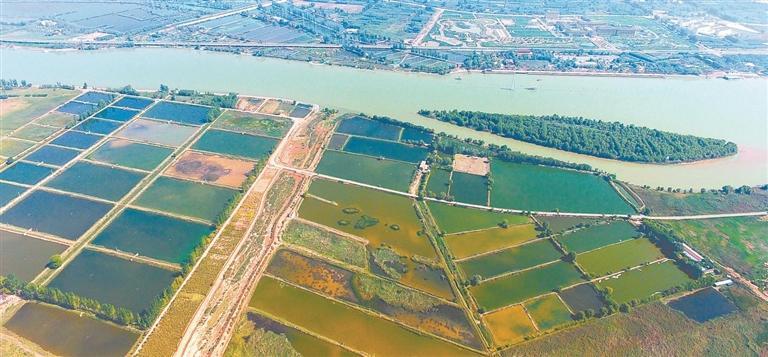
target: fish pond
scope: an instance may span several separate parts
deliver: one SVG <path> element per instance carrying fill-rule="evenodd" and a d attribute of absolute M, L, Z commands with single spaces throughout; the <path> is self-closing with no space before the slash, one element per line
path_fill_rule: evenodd
<path fill-rule="evenodd" d="M 93 104 L 87 103 L 73 102 L 69 102 L 56 109 L 60 112 L 76 115 L 80 115 L 92 112 L 98 107 Z"/>
<path fill-rule="evenodd" d="M 702 323 L 729 314 L 738 310 L 735 304 L 730 301 L 721 293 L 713 288 L 709 287 L 704 289 L 669 302 L 668 305 L 674 309 L 681 312 L 687 317 L 697 322 Z"/>
<path fill-rule="evenodd" d="M 237 192 L 236 190 L 166 177 L 160 177 L 155 181 L 135 200 L 134 204 L 140 206 L 215 222 L 221 213 L 234 198 Z"/>
<path fill-rule="evenodd" d="M 46 164 L 50 165 L 61 166 L 71 161 L 78 155 L 80 155 L 80 151 L 49 145 L 45 145 L 38 148 L 23 159 L 30 162 Z"/>
<path fill-rule="evenodd" d="M 51 256 L 63 252 L 67 247 L 64 245 L 34 238 L 8 231 L 0 231 L 0 270 L 0 276 L 4 276 L 13 275 L 24 281 L 31 281 L 45 268 Z"/>
<path fill-rule="evenodd" d="M 327 145 L 327 149 L 337 151 L 341 151 L 346 143 L 350 137 L 350 136 L 343 134 L 338 133 L 334 133 L 331 137 L 328 144 Z"/>
<path fill-rule="evenodd" d="M 603 288 L 612 288 L 611 298 L 620 304 L 634 300 L 639 301 L 660 293 L 668 289 L 691 282 L 691 278 L 677 267 L 673 261 L 665 261 L 665 262 L 653 264 L 637 269 L 622 273 L 618 276 L 611 277 L 599 281 L 597 285 Z"/>
<path fill-rule="evenodd" d="M 89 155 L 87 159 L 130 168 L 150 171 L 154 169 L 170 156 L 173 150 L 168 148 L 133 142 L 122 139 L 110 139 Z"/>
<path fill-rule="evenodd" d="M 449 195 L 450 186 L 451 182 L 451 171 L 437 168 L 430 169 L 426 190 L 429 196 L 440 197 L 445 197 Z"/>
<path fill-rule="evenodd" d="M 631 224 L 625 221 L 616 221 L 605 224 L 598 224 L 566 234 L 558 238 L 558 240 L 568 252 L 581 253 L 596 249 L 606 245 L 612 244 L 631 239 L 640 236 L 640 232 Z"/>
<path fill-rule="evenodd" d="M 136 116 L 139 112 L 134 110 L 112 107 L 107 107 L 94 115 L 95 117 L 100 118 L 112 120 L 114 121 L 125 122 L 131 119 Z"/>
<path fill-rule="evenodd" d="M 29 185 L 33 185 L 43 180 L 55 171 L 55 169 L 50 167 L 39 165 L 23 162 L 17 162 L 14 164 L 6 168 L 0 174 L 0 180 L 2 180 Z"/>
<path fill-rule="evenodd" d="M 377 355 L 447 355 L 470 354 L 469 352 L 449 343 L 424 335 L 412 331 L 390 321 L 379 318 L 343 304 L 328 299 L 321 296 L 268 277 L 261 277 L 250 302 L 250 306 L 292 324 L 298 325 L 312 332 L 331 339 L 354 349 Z M 360 338 L 360 336 L 376 336 L 376 338 Z"/>
<path fill-rule="evenodd" d="M 530 223 L 530 219 L 526 216 L 522 215 L 508 214 L 479 209 L 456 206 L 442 203 L 428 201 L 427 204 L 430 211 L 440 229 L 447 234 L 497 227 L 506 224 L 510 226 L 522 224 Z"/>
<path fill-rule="evenodd" d="M 536 324 L 539 330 L 549 330 L 555 328 L 573 321 L 571 314 L 567 307 L 556 294 L 548 294 L 523 303 L 526 309 Z"/>
<path fill-rule="evenodd" d="M 195 181 L 200 181 L 235 188 L 240 188 L 247 179 L 248 175 L 252 173 L 255 168 L 255 164 L 250 161 L 240 160 L 218 155 L 208 154 L 191 151 L 188 151 L 183 154 L 165 171 L 164 175 Z"/>
<path fill-rule="evenodd" d="M 136 333 L 79 313 L 52 306 L 35 303 L 26 303 L 7 321 L 4 327 L 19 336 L 34 343 L 50 353 L 65 356 L 122 356 L 128 353 L 140 335 Z"/>
<path fill-rule="evenodd" d="M 408 145 L 390 141 L 353 136 L 346 143 L 343 149 L 344 151 L 354 153 L 366 155 L 379 158 L 384 158 L 406 162 L 417 163 L 425 159 L 429 152 L 426 148 Z"/>
<path fill-rule="evenodd" d="M 130 123 L 114 135 L 133 140 L 152 143 L 169 146 L 179 146 L 188 140 L 198 129 L 197 127 L 187 126 L 170 123 L 153 121 L 142 119 L 136 119 Z"/>
<path fill-rule="evenodd" d="M 125 96 L 112 105 L 115 106 L 134 109 L 141 110 L 151 105 L 154 101 L 150 99 L 146 98 L 138 97 Z"/>
<path fill-rule="evenodd" d="M 91 243 L 120 251 L 131 253 L 180 264 L 186 262 L 189 255 L 201 242 L 207 236 L 213 232 L 213 226 L 184 220 L 151 212 L 129 208 L 124 211 L 96 236 Z"/>
<path fill-rule="evenodd" d="M 45 186 L 65 191 L 77 193 L 112 201 L 118 201 L 138 184 L 145 176 L 145 174 L 133 171 L 123 170 L 84 161 L 79 161 L 62 172 L 46 183 Z"/>
<path fill-rule="evenodd" d="M 211 121 L 210 114 L 212 110 L 210 107 L 172 102 L 161 101 L 145 112 L 144 116 L 148 118 L 171 121 L 187 124 L 197 125 L 201 125 Z"/>
<path fill-rule="evenodd" d="M 485 310 L 490 311 L 505 306 L 517 303 L 530 298 L 546 293 L 558 288 L 575 284 L 581 280 L 581 276 L 574 266 L 565 262 L 560 261 L 545 266 L 483 282 L 470 288 L 470 292 L 475 298 L 479 306 Z"/>
<path fill-rule="evenodd" d="M 482 319 L 489 329 L 496 345 L 503 346 L 523 341 L 526 336 L 536 333 L 536 329 L 522 305 L 514 305 L 483 315 Z"/>
<path fill-rule="evenodd" d="M 572 311 L 576 312 L 589 310 L 598 311 L 605 306 L 597 291 L 591 283 L 585 283 L 563 290 L 559 292 L 560 297 L 565 301 Z"/>
<path fill-rule="evenodd" d="M 92 133 L 105 135 L 109 134 L 114 131 L 122 125 L 122 123 L 109 120 L 103 120 L 95 118 L 91 118 L 81 122 L 76 126 L 71 129 L 74 130 L 87 133 Z"/>
<path fill-rule="evenodd" d="M 595 175 L 569 170 L 526 164 L 511 163 L 498 160 L 491 160 L 491 170 L 494 181 L 490 197 L 492 206 L 505 208 L 540 211 L 554 211 L 559 210 L 565 212 L 631 214 L 636 212 L 618 194 L 608 182 Z"/>
<path fill-rule="evenodd" d="M 455 201 L 483 206 L 488 206 L 488 181 L 486 177 L 454 171 L 452 175 L 450 194 L 454 199 Z"/>
<path fill-rule="evenodd" d="M 457 262 L 457 264 L 462 271 L 467 279 L 474 276 L 479 276 L 484 279 L 490 278 L 503 274 L 529 268 L 559 259 L 561 255 L 550 240 L 545 239 L 497 251 Z"/>
<path fill-rule="evenodd" d="M 345 119 L 336 127 L 336 132 L 344 133 L 353 135 L 362 136 L 387 140 L 398 141 L 402 131 L 403 127 L 384 122 L 366 119 L 359 116 Z"/>
<path fill-rule="evenodd" d="M 75 98 L 74 100 L 82 102 L 90 103 L 94 104 L 107 103 L 112 101 L 116 96 L 115 94 L 100 92 L 93 91 L 89 91 Z"/>
<path fill-rule="evenodd" d="M 394 190 L 405 192 L 408 191 L 415 169 L 415 165 L 398 161 L 374 158 L 367 156 L 347 153 L 338 151 L 326 150 L 322 158 L 315 171 L 321 174 Z"/>
<path fill-rule="evenodd" d="M 74 131 L 67 131 L 52 141 L 51 144 L 63 146 L 78 149 L 85 149 L 89 148 L 95 144 L 100 140 L 103 139 L 103 136 L 85 133 Z"/>
<path fill-rule="evenodd" d="M 175 272 L 85 249 L 67 265 L 63 269 L 51 282 L 48 286 L 52 288 L 57 288 L 65 292 L 72 292 L 81 296 L 95 299 L 103 303 L 107 303 L 139 313 L 149 308 L 155 298 L 160 295 L 176 276 Z"/>
<path fill-rule="evenodd" d="M 27 188 L 20 186 L 10 184 L 6 183 L 0 183 L 0 207 L 4 206 L 11 201 L 19 196 L 28 189 Z"/>
<path fill-rule="evenodd" d="M 659 259 L 664 257 L 660 249 L 646 238 L 637 238 L 577 255 L 576 262 L 588 273 L 594 276 L 602 276 Z"/>
<path fill-rule="evenodd" d="M 220 130 L 208 130 L 198 140 L 193 146 L 194 149 L 256 160 L 262 159 L 270 155 L 278 143 L 278 139 L 270 137 L 252 135 Z"/>
<path fill-rule="evenodd" d="M 71 240 L 76 240 L 96 222 L 100 219 L 112 208 L 111 204 L 55 193 L 40 190 L 36 190 L 2 214 L 0 218 L 0 222 L 23 228 L 30 229 L 59 236 Z M 46 212 L 42 216 L 40 212 Z"/>
<path fill-rule="evenodd" d="M 508 226 L 507 228 L 497 227 L 481 230 L 455 234 L 447 235 L 443 238 L 450 251 L 455 258 L 459 259 L 487 252 L 506 248 L 526 242 L 537 238 L 537 232 L 534 224 L 521 224 L 520 225 Z"/>

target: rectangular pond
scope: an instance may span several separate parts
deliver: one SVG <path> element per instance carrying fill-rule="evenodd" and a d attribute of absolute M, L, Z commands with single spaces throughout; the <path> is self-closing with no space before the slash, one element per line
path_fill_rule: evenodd
<path fill-rule="evenodd" d="M 25 160 L 34 163 L 40 163 L 57 166 L 62 166 L 70 161 L 82 152 L 77 150 L 55 146 L 46 145 L 40 147 L 23 158 Z"/>
<path fill-rule="evenodd" d="M 23 139 L 39 142 L 47 138 L 59 130 L 60 128 L 30 124 L 14 133 L 12 137 Z"/>
<path fill-rule="evenodd" d="M 209 117 L 212 108 L 203 106 L 171 102 L 161 101 L 145 112 L 144 117 L 172 121 L 188 124 L 199 125 L 209 122 L 212 118 Z"/>
<path fill-rule="evenodd" d="M 48 286 L 106 303 L 125 308 L 137 313 L 149 308 L 155 298 L 159 296 L 171 282 L 178 273 L 175 272 L 85 249 L 56 276 Z"/>
<path fill-rule="evenodd" d="M 457 263 L 467 279 L 477 275 L 484 279 L 489 278 L 506 273 L 529 268 L 541 264 L 554 261 L 560 258 L 561 254 L 555 247 L 550 240 L 541 240 L 505 249 L 466 260 Z"/>
<path fill-rule="evenodd" d="M 179 146 L 189 139 L 193 135 L 197 132 L 198 127 L 187 126 L 170 123 L 166 123 L 142 119 L 136 119 L 114 135 L 121 137 L 138 141 L 146 142 L 170 146 Z"/>
<path fill-rule="evenodd" d="M 384 188 L 405 192 L 409 191 L 408 190 L 416 168 L 414 164 L 390 160 L 382 160 L 367 156 L 347 153 L 338 151 L 326 150 L 322 158 L 315 171 L 318 173 Z"/>
<path fill-rule="evenodd" d="M 520 244 L 537 238 L 537 232 L 534 224 L 520 224 L 506 227 L 508 228 L 496 227 L 483 230 L 447 235 L 443 238 L 454 257 L 458 259 L 482 253 L 505 248 Z"/>
<path fill-rule="evenodd" d="M 75 98 L 74 100 L 82 102 L 93 103 L 93 104 L 108 103 L 112 101 L 116 96 L 116 94 L 108 93 L 103 92 L 89 91 Z"/>
<path fill-rule="evenodd" d="M 590 310 L 597 312 L 605 305 L 594 286 L 590 283 L 585 283 L 560 291 L 559 295 L 574 312 Z"/>
<path fill-rule="evenodd" d="M 673 261 L 665 261 L 667 262 L 653 264 L 598 281 L 597 285 L 603 288 L 612 288 L 611 298 L 620 304 L 634 300 L 641 300 L 663 292 L 668 289 L 693 281 L 690 277 L 677 267 Z"/>
<path fill-rule="evenodd" d="M 118 169 L 103 165 L 96 164 L 84 161 L 79 161 L 68 168 L 46 183 L 47 187 L 55 188 L 61 190 L 87 195 L 112 201 L 118 201 L 141 181 L 145 176 L 145 174 L 133 171 Z"/>
<path fill-rule="evenodd" d="M 0 172 L 0 180 L 9 181 L 29 185 L 33 185 L 43 180 L 56 170 L 50 167 L 44 166 L 23 162 L 17 162 Z"/>
<path fill-rule="evenodd" d="M 352 118 L 345 119 L 336 127 L 336 132 L 382 139 L 396 141 L 398 140 L 403 129 L 402 127 L 391 124 L 378 121 L 370 120 L 360 117 L 354 117 Z"/>
<path fill-rule="evenodd" d="M 104 138 L 102 136 L 74 131 L 68 131 L 59 136 L 51 142 L 51 144 L 73 148 L 78 149 L 86 149 L 96 144 L 100 140 Z"/>
<path fill-rule="evenodd" d="M 100 134 L 105 135 L 109 134 L 114 131 L 122 125 L 122 123 L 109 120 L 103 120 L 95 118 L 91 118 L 86 120 L 79 123 L 79 124 L 72 128 L 72 130 L 88 133 Z"/>
<path fill-rule="evenodd" d="M 15 185 L 6 183 L 0 183 L 0 207 L 5 205 L 22 194 L 24 192 L 28 189 L 25 187 Z"/>
<path fill-rule="evenodd" d="M 450 195 L 458 202 L 468 203 L 477 205 L 486 206 L 488 205 L 488 181 L 486 177 L 454 171 L 452 175 L 452 181 L 450 191 Z"/>
<path fill-rule="evenodd" d="M 134 204 L 140 206 L 215 222 L 234 197 L 238 191 L 231 189 L 166 177 L 160 177 L 155 181 L 135 200 Z"/>
<path fill-rule="evenodd" d="M 133 142 L 128 140 L 120 139 L 109 139 L 88 156 L 88 159 L 120 166 L 150 171 L 154 169 L 170 156 L 173 150 L 169 148 Z"/>
<path fill-rule="evenodd" d="M 588 273 L 596 277 L 603 276 L 615 272 L 653 261 L 665 257 L 660 249 L 646 238 L 638 238 L 607 246 L 585 253 L 577 255 L 576 262 Z"/>
<path fill-rule="evenodd" d="M 687 317 L 697 322 L 702 323 L 729 314 L 738 310 L 735 304 L 729 300 L 721 293 L 713 288 L 709 287 L 692 294 L 671 301 L 667 304 L 674 309 L 681 312 Z"/>
<path fill-rule="evenodd" d="M 522 224 L 530 223 L 530 219 L 523 215 L 509 214 L 480 209 L 470 208 L 435 202 L 428 201 L 427 205 L 438 226 L 444 233 L 448 234 L 498 227 L 505 223 L 510 226 Z"/>
<path fill-rule="evenodd" d="M 91 243 L 124 252 L 127 252 L 180 264 L 186 262 L 189 255 L 200 243 L 203 239 L 213 231 L 213 226 L 183 220 L 151 212 L 128 208 L 100 232 Z"/>
<path fill-rule="evenodd" d="M 240 157 L 257 160 L 268 157 L 273 151 L 279 140 L 275 138 L 237 133 L 226 131 L 212 129 L 203 134 L 193 146 L 194 149 L 216 153 Z"/>
<path fill-rule="evenodd" d="M 77 239 L 112 208 L 111 204 L 55 193 L 40 190 L 36 190 L 12 207 L 0 215 L 0 222 L 23 228 L 44 232 L 72 240 Z"/>
<path fill-rule="evenodd" d="M 285 136 L 292 125 L 292 120 L 285 118 L 272 116 L 256 113 L 250 113 L 232 110 L 227 110 L 214 122 L 213 127 L 229 130 L 237 132 L 281 138 Z"/>
<path fill-rule="evenodd" d="M 24 281 L 30 281 L 35 278 L 38 274 L 44 270 L 51 256 L 63 252 L 67 247 L 64 245 L 30 237 L 8 231 L 0 231 L 0 272 L 0 276 L 4 276 L 13 275 Z"/>
<path fill-rule="evenodd" d="M 93 115 L 96 117 L 116 121 L 125 122 L 131 119 L 136 116 L 139 112 L 134 110 L 130 110 L 121 108 L 111 107 L 107 107 Z"/>
<path fill-rule="evenodd" d="M 129 96 L 125 96 L 113 104 L 113 106 L 128 108 L 133 109 L 141 110 L 151 105 L 154 101 L 151 99 L 146 98 Z"/>
<path fill-rule="evenodd" d="M 354 136 L 349 138 L 343 150 L 347 152 L 362 154 L 378 158 L 380 157 L 394 160 L 417 163 L 425 159 L 429 152 L 426 148 L 408 145 L 390 141 L 380 140 Z"/>
<path fill-rule="evenodd" d="M 97 107 L 96 105 L 88 103 L 74 102 L 69 102 L 56 109 L 60 112 L 76 115 L 80 115 L 93 112 Z"/>
<path fill-rule="evenodd" d="M 595 249 L 607 245 L 638 237 L 640 233 L 635 227 L 626 221 L 617 221 L 604 224 L 595 224 L 589 227 L 577 230 L 557 238 L 567 251 L 576 253 L 580 253 Z"/>

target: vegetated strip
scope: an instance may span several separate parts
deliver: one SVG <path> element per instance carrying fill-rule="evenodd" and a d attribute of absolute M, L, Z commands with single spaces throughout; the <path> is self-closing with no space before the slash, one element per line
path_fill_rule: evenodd
<path fill-rule="evenodd" d="M 496 114 L 470 111 L 438 111 L 420 110 L 419 114 L 442 121 L 477 130 L 557 149 L 605 158 L 627 161 L 661 163 L 694 161 L 722 157 L 736 154 L 737 148 L 735 143 L 724 140 L 685 135 L 615 122 L 607 122 L 579 117 L 568 117 L 556 115 L 541 116 Z"/>

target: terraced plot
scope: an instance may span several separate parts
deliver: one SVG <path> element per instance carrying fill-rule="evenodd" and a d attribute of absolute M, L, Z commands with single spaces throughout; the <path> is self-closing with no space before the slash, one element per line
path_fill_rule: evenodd
<path fill-rule="evenodd" d="M 103 136 L 96 135 L 78 132 L 76 131 L 69 131 L 59 136 L 51 142 L 51 144 L 77 149 L 87 149 L 96 144 L 98 141 L 103 139 Z"/>
<path fill-rule="evenodd" d="M 418 334 L 389 321 L 375 317 L 343 304 L 331 301 L 318 295 L 264 276 L 259 282 L 250 303 L 251 307 L 289 322 L 303 327 L 312 332 L 339 342 L 354 349 L 380 355 L 457 355 L 470 353 L 456 346 L 424 335 Z M 359 336 L 375 336 L 378 338 L 359 338 Z"/>
<path fill-rule="evenodd" d="M 533 224 L 522 224 L 505 228 L 498 227 L 482 230 L 456 234 L 446 235 L 444 238 L 445 242 L 455 259 L 459 259 L 495 250 L 506 248 L 526 242 L 537 238 L 537 232 Z"/>
<path fill-rule="evenodd" d="M 177 122 L 186 124 L 201 125 L 211 121 L 214 118 L 210 117 L 212 109 L 209 107 L 172 102 L 161 101 L 145 112 L 144 117 Z"/>
<path fill-rule="evenodd" d="M 281 138 L 285 136 L 292 125 L 292 120 L 284 118 L 255 113 L 251 113 L 231 110 L 227 110 L 214 122 L 213 127 L 251 134 L 268 136 L 277 138 Z"/>
<path fill-rule="evenodd" d="M 407 198 L 367 188 L 325 180 L 315 180 L 310 187 L 309 194 L 303 202 L 299 210 L 299 215 L 303 218 L 367 239 L 372 247 L 377 247 L 383 244 L 390 246 L 402 254 L 409 256 L 416 255 L 433 258 L 436 254 L 427 237 L 422 234 L 422 227 L 417 217 L 413 201 Z M 311 196 L 316 196 L 322 198 L 318 199 Z"/>
<path fill-rule="evenodd" d="M 2 180 L 29 185 L 33 185 L 41 181 L 55 171 L 53 168 L 24 162 L 18 162 L 8 167 L 0 173 L 0 180 Z"/>
<path fill-rule="evenodd" d="M 147 98 L 137 97 L 125 96 L 112 105 L 115 106 L 134 109 L 141 110 L 147 107 L 155 101 Z"/>
<path fill-rule="evenodd" d="M 136 253 L 141 255 L 174 263 L 184 263 L 192 251 L 200 244 L 203 239 L 213 231 L 213 226 L 183 220 L 155 213 L 129 208 L 124 211 L 101 232 L 96 237 L 91 243 L 129 253 Z"/>
<path fill-rule="evenodd" d="M 594 225 L 559 237 L 558 240 L 568 252 L 580 253 L 599 248 L 603 246 L 616 243 L 637 237 L 641 234 L 631 224 L 625 221 L 617 221 L 606 224 Z"/>
<path fill-rule="evenodd" d="M 466 278 L 479 276 L 485 279 L 503 274 L 528 268 L 545 263 L 554 261 L 560 258 L 561 254 L 549 240 L 541 240 L 534 242 L 514 247 L 462 261 L 457 263 Z"/>
<path fill-rule="evenodd" d="M 411 146 L 390 141 L 372 139 L 354 136 L 349 138 L 343 150 L 347 152 L 362 154 L 374 157 L 408 162 L 417 163 L 425 159 L 428 154 L 428 150 L 422 147 Z"/>
<path fill-rule="evenodd" d="M 71 129 L 75 130 L 88 133 L 100 134 L 105 135 L 109 134 L 121 126 L 122 124 L 118 122 L 107 120 L 103 120 L 95 118 L 91 118 L 82 122 L 76 126 Z"/>
<path fill-rule="evenodd" d="M 230 189 L 165 177 L 160 177 L 149 186 L 137 199 L 134 203 L 136 205 L 214 222 L 234 197 L 237 191 Z"/>
<path fill-rule="evenodd" d="M 469 288 L 470 292 L 475 298 L 479 306 L 486 311 L 490 311 L 505 306 L 517 303 L 530 298 L 549 292 L 557 288 L 575 284 L 581 280 L 581 276 L 573 265 L 563 262 L 557 262 L 546 266 L 491 280 Z"/>
<path fill-rule="evenodd" d="M 150 171 L 154 169 L 170 156 L 173 150 L 168 148 L 138 143 L 122 139 L 110 139 L 89 155 L 87 159 L 120 166 Z"/>
<path fill-rule="evenodd" d="M 494 182 L 491 192 L 491 206 L 498 207 L 540 211 L 552 211 L 559 210 L 565 212 L 630 214 L 635 212 L 604 179 L 594 175 L 569 170 L 526 164 L 511 163 L 492 159 L 491 166 Z"/>
<path fill-rule="evenodd" d="M 536 329 L 527 314 L 522 305 L 513 305 L 482 316 L 483 321 L 489 328 L 496 345 L 502 346 L 519 342 L 523 340 L 527 336 L 536 332 Z"/>
<path fill-rule="evenodd" d="M 51 256 L 55 254 L 59 254 L 65 250 L 67 246 L 59 244 L 26 236 L 8 231 L 0 231 L 0 270 L 0 276 L 5 276 L 12 275 L 24 281 L 30 281 L 36 277 L 46 266 Z"/>
<path fill-rule="evenodd" d="M 164 123 L 142 119 L 136 119 L 130 123 L 114 135 L 133 140 L 152 143 L 169 146 L 179 146 L 190 138 L 199 128 L 169 123 Z"/>
<path fill-rule="evenodd" d="M 692 279 L 677 267 L 674 262 L 670 261 L 654 264 L 626 272 L 614 277 L 604 279 L 598 282 L 598 286 L 612 289 L 611 298 L 619 304 L 636 300 L 643 300 L 673 287 L 682 285 L 692 281 Z"/>
<path fill-rule="evenodd" d="M 52 288 L 57 288 L 65 292 L 72 292 L 78 295 L 95 299 L 101 302 L 125 308 L 137 313 L 149 308 L 152 302 L 172 281 L 177 273 L 171 271 L 139 263 L 126 260 L 90 250 L 84 250 L 57 275 L 48 286 Z"/>
<path fill-rule="evenodd" d="M 652 243 L 647 238 L 639 238 L 608 246 L 582 254 L 577 255 L 576 261 L 586 272 L 595 276 L 603 276 L 615 272 L 659 259 L 664 257 L 660 249 Z"/>
<path fill-rule="evenodd" d="M 524 306 L 536 324 L 539 330 L 549 330 L 563 325 L 573 321 L 571 314 L 567 307 L 556 294 L 549 294 L 526 302 Z"/>
<path fill-rule="evenodd" d="M 404 192 L 408 190 L 415 170 L 415 165 L 397 161 L 387 160 L 382 160 L 371 157 L 329 150 L 325 150 L 322 158 L 315 171 L 318 173 L 362 183 Z"/>
<path fill-rule="evenodd" d="M 381 139 L 396 141 L 398 140 L 403 129 L 402 127 L 378 121 L 370 120 L 360 117 L 355 117 L 351 118 L 345 119 L 336 127 L 336 132 Z"/>
<path fill-rule="evenodd" d="M 57 166 L 62 166 L 70 161 L 82 152 L 76 150 L 48 145 L 40 147 L 31 153 L 24 157 L 24 160 L 34 163 L 39 163 Z"/>
<path fill-rule="evenodd" d="M 130 110 L 121 108 L 111 107 L 107 107 L 95 114 L 94 116 L 98 118 L 108 119 L 116 121 L 125 122 L 131 119 L 136 116 L 139 112 L 134 110 Z"/>
<path fill-rule="evenodd" d="M 469 208 L 434 202 L 427 202 L 430 211 L 440 229 L 447 234 L 490 228 L 497 227 L 505 223 L 510 226 L 522 224 L 530 223 L 530 219 L 526 216 L 522 215 L 508 214 L 479 209 Z"/>
<path fill-rule="evenodd" d="M 210 152 L 246 158 L 256 160 L 262 159 L 268 157 L 272 152 L 278 143 L 278 139 L 262 136 L 235 133 L 221 130 L 208 130 L 193 146 L 194 149 Z"/>
<path fill-rule="evenodd" d="M 37 190 L 0 215 L 0 222 L 13 225 L 19 227 L 56 235 L 71 240 L 76 240 L 97 221 L 102 217 L 112 208 L 111 204 L 104 203 L 66 195 Z M 41 216 L 39 212 L 47 213 Z"/>
<path fill-rule="evenodd" d="M 57 189 L 87 195 L 112 201 L 118 201 L 138 184 L 146 175 L 138 172 L 112 168 L 107 166 L 81 161 L 76 163 L 46 183 L 46 186 Z"/>
<path fill-rule="evenodd" d="M 454 199 L 455 201 L 460 202 L 484 206 L 488 206 L 488 182 L 486 177 L 459 172 L 453 172 L 450 194 Z"/>
<path fill-rule="evenodd" d="M 61 128 L 63 128 L 76 122 L 77 117 L 71 114 L 58 112 L 52 112 L 47 114 L 46 114 L 35 121 L 36 124 L 45 125 Z"/>

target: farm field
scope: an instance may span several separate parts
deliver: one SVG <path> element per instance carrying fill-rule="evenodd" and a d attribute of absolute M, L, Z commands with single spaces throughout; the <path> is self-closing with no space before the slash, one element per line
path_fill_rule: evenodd
<path fill-rule="evenodd" d="M 413 174 L 415 170 L 415 165 L 391 160 L 382 160 L 368 156 L 353 154 L 330 150 L 326 150 L 321 160 L 316 169 L 317 173 L 371 185 L 405 192 L 409 188 Z"/>
<path fill-rule="evenodd" d="M 226 110 L 222 114 L 212 125 L 217 128 L 256 135 L 271 136 L 269 137 L 281 138 L 285 136 L 292 125 L 291 119 L 274 116 L 269 116 L 261 114 L 230 110 Z"/>
<path fill-rule="evenodd" d="M 604 247 L 585 253 L 577 255 L 576 261 L 586 272 L 595 276 L 602 276 L 659 259 L 664 257 L 660 249 L 646 238 L 637 238 L 620 243 Z"/>
<path fill-rule="evenodd" d="M 73 90 L 55 89 L 24 88 L 26 89 L 15 89 L 8 92 L 10 94 L 19 96 L 0 101 L 0 111 L 2 111 L 2 125 L 0 125 L 0 132 L 5 133 L 14 130 L 52 110 L 76 96 L 78 92 Z"/>
<path fill-rule="evenodd" d="M 559 210 L 563 212 L 598 213 L 630 214 L 635 212 L 630 207 L 607 182 L 597 176 L 568 170 L 525 164 L 510 163 L 492 159 L 491 166 L 494 182 L 491 192 L 490 201 L 492 206 L 497 207 L 539 211 L 552 211 Z"/>
<path fill-rule="evenodd" d="M 361 242 L 355 240 L 303 222 L 292 220 L 283 235 L 283 239 L 288 243 L 295 244 L 341 262 L 347 263 L 362 268 L 368 268 L 366 246 Z"/>
<path fill-rule="evenodd" d="M 493 337 L 494 342 L 498 345 L 502 346 L 522 341 L 528 335 L 535 333 L 536 328 L 527 314 L 522 305 L 514 305 L 483 315 L 482 318 L 484 322 L 488 327 Z"/>

